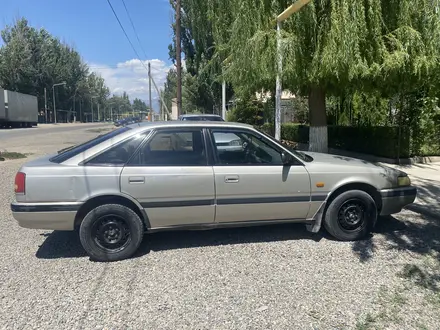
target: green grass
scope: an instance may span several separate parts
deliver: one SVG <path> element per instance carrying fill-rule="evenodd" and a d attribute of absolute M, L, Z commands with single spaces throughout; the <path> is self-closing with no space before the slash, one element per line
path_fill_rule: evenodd
<path fill-rule="evenodd" d="M 367 330 L 372 329 L 373 326 L 376 321 L 376 318 L 369 313 L 368 313 L 365 318 L 364 320 L 360 321 L 357 322 L 356 326 L 356 330 Z"/>
<path fill-rule="evenodd" d="M 20 159 L 27 158 L 28 155 L 31 155 L 29 154 L 25 154 L 17 152 L 1 152 L 0 154 L 0 158 L 4 158 L 2 159 L 5 160 L 10 159 L 8 160 Z"/>
<path fill-rule="evenodd" d="M 440 276 L 438 275 L 440 272 L 440 262 L 435 256 L 431 256 L 427 255 L 424 259 L 422 263 L 418 265 L 414 264 L 406 264 L 402 270 L 399 275 L 404 278 L 411 281 L 421 287 L 437 294 L 440 290 Z"/>
<path fill-rule="evenodd" d="M 390 291 L 384 287 L 380 287 L 378 294 L 378 302 L 380 306 L 380 310 L 375 313 L 368 312 L 364 317 L 359 318 L 356 324 L 356 329 L 359 330 L 382 329 L 391 324 L 401 324 L 402 320 L 399 314 L 403 311 L 408 299 L 405 295 L 406 288 L 394 289 Z"/>

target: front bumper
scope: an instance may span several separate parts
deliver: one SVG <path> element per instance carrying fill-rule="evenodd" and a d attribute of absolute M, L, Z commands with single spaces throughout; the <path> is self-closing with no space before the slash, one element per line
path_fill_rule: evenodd
<path fill-rule="evenodd" d="M 408 187 L 405 187 L 381 190 L 380 192 L 382 199 L 382 206 L 380 214 L 382 216 L 398 213 L 406 206 L 414 202 L 416 198 L 417 194 L 417 188 L 412 186 Z"/>
<path fill-rule="evenodd" d="M 57 203 L 11 203 L 11 210 L 14 218 L 22 228 L 54 230 L 74 230 L 75 216 L 81 204 L 77 203 L 65 203 L 61 204 Z"/>

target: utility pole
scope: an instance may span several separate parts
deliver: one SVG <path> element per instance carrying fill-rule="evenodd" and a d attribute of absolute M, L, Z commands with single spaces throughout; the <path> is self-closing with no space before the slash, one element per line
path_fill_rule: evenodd
<path fill-rule="evenodd" d="M 281 137 L 281 107 L 282 85 L 282 77 L 281 79 L 282 71 L 282 66 L 283 60 L 281 46 L 281 22 L 277 20 L 277 32 L 276 36 L 277 44 L 277 64 L 276 87 L 276 98 L 275 103 L 276 101 L 275 118 L 275 139 L 280 141 Z"/>
<path fill-rule="evenodd" d="M 98 114 L 97 112 L 98 116 L 98 123 L 100 120 L 100 104 L 98 99 Z"/>
<path fill-rule="evenodd" d="M 53 85 L 52 90 L 53 88 L 53 99 L 54 115 L 54 121 L 56 125 L 57 123 L 57 113 L 56 109 L 55 94 L 55 87 L 58 86 L 64 85 L 67 83 L 65 82 L 61 82 L 63 83 L 58 83 Z"/>
<path fill-rule="evenodd" d="M 298 0 L 290 6 L 284 11 L 276 17 L 277 29 L 276 38 L 277 42 L 276 45 L 276 66 L 277 70 L 276 81 L 276 96 L 275 103 L 276 101 L 275 116 L 275 139 L 280 140 L 281 138 L 281 107 L 282 85 L 282 70 L 283 58 L 282 39 L 281 41 L 282 33 L 281 35 L 282 22 L 289 18 L 292 15 L 297 12 L 303 7 L 308 4 L 312 0 Z"/>
<path fill-rule="evenodd" d="M 152 92 L 151 72 L 151 64 L 149 61 L 148 66 L 149 84 L 149 109 L 151 120 L 152 121 L 154 121 L 153 117 L 152 100 L 152 95 L 151 90 Z"/>
<path fill-rule="evenodd" d="M 181 64 L 181 0 L 176 0 L 176 51 L 177 73 L 177 100 L 178 116 L 182 115 L 182 87 Z"/>
<path fill-rule="evenodd" d="M 113 118 L 113 111 L 111 106 L 110 113 L 110 121 L 113 122 L 114 121 Z"/>
<path fill-rule="evenodd" d="M 91 105 L 92 119 L 91 117 L 92 121 L 93 122 L 94 122 L 94 118 L 93 105 L 93 98 L 95 97 L 91 97 Z"/>
<path fill-rule="evenodd" d="M 76 92 L 75 90 L 73 105 L 74 118 L 74 122 L 76 122 L 77 115 L 76 110 Z"/>
<path fill-rule="evenodd" d="M 226 122 L 226 83 L 223 79 L 222 88 L 222 117 Z"/>
<path fill-rule="evenodd" d="M 55 94 L 54 85 L 53 87 L 53 99 L 54 115 L 54 122 L 56 125 L 57 121 L 57 116 L 56 113 L 57 115 L 56 107 Z"/>
<path fill-rule="evenodd" d="M 163 98 L 163 96 L 156 83 L 155 84 L 155 80 L 152 78 L 151 78 L 153 85 L 155 88 L 155 89 L 159 96 L 161 101 L 162 101 L 163 106 L 167 113 L 167 115 L 171 116 L 171 114 Z"/>
<path fill-rule="evenodd" d="M 45 104 L 45 122 L 47 125 L 47 119 L 48 121 L 47 114 L 47 97 L 46 88 L 44 88 L 44 92 Z"/>

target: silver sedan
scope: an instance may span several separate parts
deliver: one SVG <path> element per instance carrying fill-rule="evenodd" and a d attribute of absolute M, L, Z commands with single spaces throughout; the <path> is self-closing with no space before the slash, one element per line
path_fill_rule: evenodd
<path fill-rule="evenodd" d="M 23 228 L 62 230 L 78 230 L 82 246 L 93 259 L 101 261 L 113 261 L 128 258 L 137 250 L 145 234 L 163 230 L 188 229 L 212 229 L 222 227 L 261 225 L 295 222 L 305 223 L 309 231 L 317 233 L 323 225 L 331 235 L 340 240 L 356 240 L 365 237 L 373 228 L 379 216 L 397 213 L 415 200 L 417 191 L 405 173 L 388 167 L 352 158 L 323 154 L 290 150 L 272 138 L 248 125 L 225 122 L 170 121 L 135 124 L 116 129 L 87 142 L 29 162 L 21 167 L 15 178 L 15 200 L 11 205 L 13 216 Z"/>

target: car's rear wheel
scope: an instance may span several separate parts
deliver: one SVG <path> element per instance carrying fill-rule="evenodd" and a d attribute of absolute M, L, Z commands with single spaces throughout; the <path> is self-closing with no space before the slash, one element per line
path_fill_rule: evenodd
<path fill-rule="evenodd" d="M 364 238 L 371 230 L 377 217 L 377 207 L 373 198 L 366 192 L 358 190 L 350 190 L 342 193 L 334 198 L 330 203 L 326 211 L 324 221 L 324 225 L 327 231 L 334 237 L 339 240 L 346 241 L 358 240 Z"/>
<path fill-rule="evenodd" d="M 89 212 L 82 221 L 79 232 L 80 240 L 83 247 L 92 259 L 99 261 L 117 261 L 129 258 L 136 252 L 143 239 L 144 227 L 141 219 L 134 211 L 125 206 L 117 204 L 105 204 L 97 207 Z"/>

